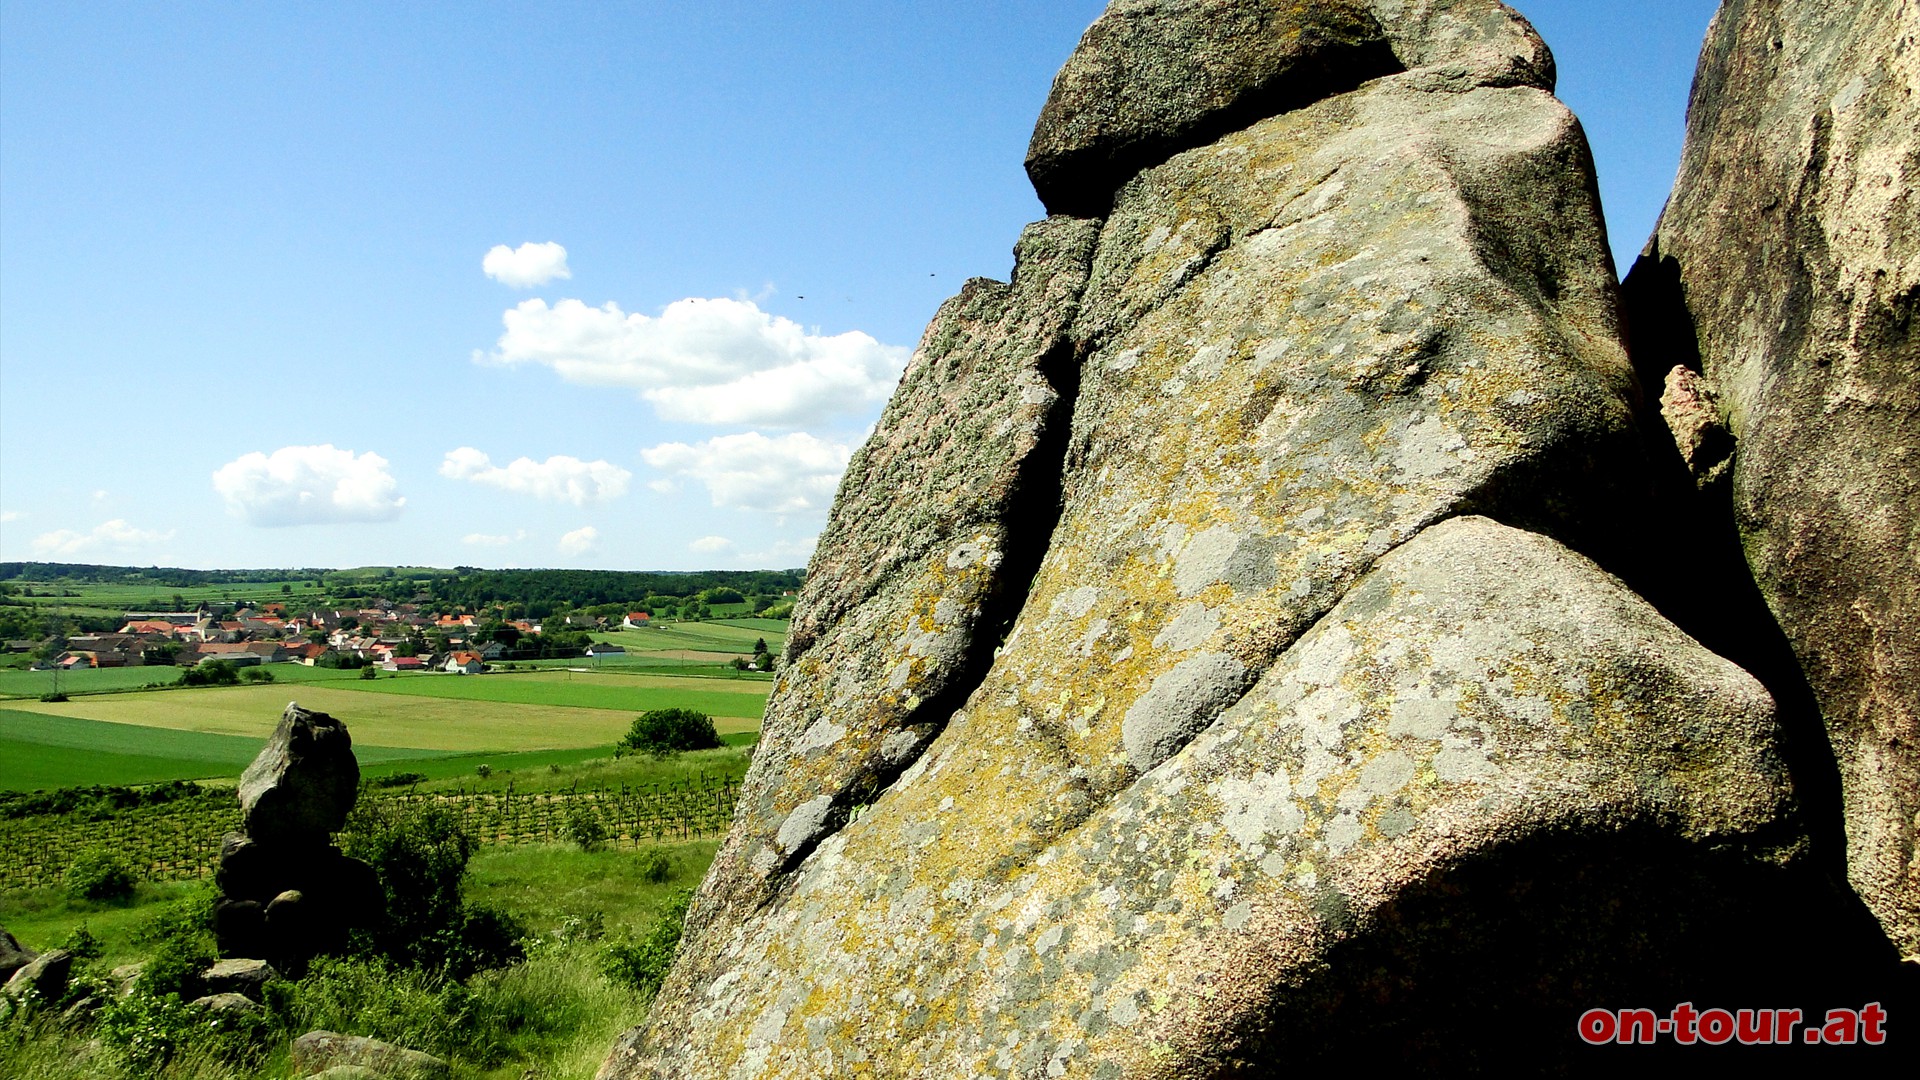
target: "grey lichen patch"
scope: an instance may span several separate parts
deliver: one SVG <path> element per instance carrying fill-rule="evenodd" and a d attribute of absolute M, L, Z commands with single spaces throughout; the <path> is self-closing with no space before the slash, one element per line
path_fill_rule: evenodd
<path fill-rule="evenodd" d="M 833 798 L 827 795 L 821 795 L 805 801 L 789 813 L 778 829 L 775 838 L 780 847 L 790 854 L 816 839 L 825 831 L 833 806 Z"/>
<path fill-rule="evenodd" d="M 1129 760 L 1135 769 L 1145 773 L 1164 761 L 1238 699 L 1250 680 L 1246 666 L 1233 656 L 1222 653 L 1204 653 L 1182 661 L 1156 679 L 1150 688 L 1127 710 L 1122 723 L 1122 736 Z"/>

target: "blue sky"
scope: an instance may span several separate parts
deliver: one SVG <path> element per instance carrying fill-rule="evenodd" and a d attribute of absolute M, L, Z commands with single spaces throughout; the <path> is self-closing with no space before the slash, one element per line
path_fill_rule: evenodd
<path fill-rule="evenodd" d="M 937 305 L 971 275 L 1005 277 L 1019 226 L 1041 215 L 1020 163 L 1053 74 L 1103 3 L 701 3 L 628 4 L 6 4 L 0 7 L 0 558 L 218 567 L 401 564 L 689 569 L 803 565 L 845 459 L 877 416 L 891 377 Z M 1516 4 L 1555 48 L 1561 91 L 1593 139 L 1614 248 L 1624 268 L 1650 231 L 1677 167 L 1687 89 L 1713 3 L 1703 0 L 1536 0 Z"/>

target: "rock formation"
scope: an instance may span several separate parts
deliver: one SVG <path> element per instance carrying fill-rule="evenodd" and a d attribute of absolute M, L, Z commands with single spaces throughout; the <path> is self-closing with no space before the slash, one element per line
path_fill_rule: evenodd
<path fill-rule="evenodd" d="M 265 959 L 284 970 L 299 972 L 312 956 L 342 948 L 350 928 L 371 924 L 380 911 L 384 896 L 371 866 L 346 856 L 330 844 L 330 834 L 343 826 L 357 796 L 359 773 L 346 725 L 326 714 L 305 710 L 292 702 L 265 748 L 242 775 L 238 796 L 242 807 L 244 832 L 225 837 L 215 880 L 222 896 L 215 909 L 215 925 L 222 956 Z"/>
<path fill-rule="evenodd" d="M 1638 596 L 1672 599 L 1658 544 L 1663 485 L 1679 458 L 1629 360 L 1585 136 L 1553 94 L 1553 60 L 1526 22 L 1494 0 L 1115 0 L 1062 70 L 1035 133 L 1027 167 L 1052 216 L 1022 234 L 1011 283 L 971 282 L 936 315 L 872 438 L 852 464 L 815 557 L 735 823 L 690 911 L 679 957 L 644 1026 L 616 1045 L 602 1077 L 1254 1076 L 1301 1062 L 1564 1065 L 1579 1048 L 1571 1019 L 1592 1004 L 1848 979 L 1891 958 L 1823 878 L 1774 694 Z M 1716 452 L 1709 385 L 1668 394 L 1702 463 Z M 1757 953 L 1753 936 L 1782 921 L 1821 932 Z"/>
<path fill-rule="evenodd" d="M 1908 954 L 1920 953 L 1920 476 L 1920 341 L 1914 323 L 1920 292 L 1920 12 L 1910 0 L 1726 0 L 1712 25 L 1696 77 L 1681 173 L 1656 233 L 1627 283 L 1641 377 L 1707 403 L 1705 418 L 1680 414 L 1672 424 L 1691 465 L 1702 420 L 1720 429 L 1706 468 L 1731 466 L 1731 491 L 1708 488 L 1719 514 L 1734 523 L 1752 575 L 1798 660 L 1788 676 L 1809 686 L 1838 766 L 1847 876 L 1888 934 Z"/>

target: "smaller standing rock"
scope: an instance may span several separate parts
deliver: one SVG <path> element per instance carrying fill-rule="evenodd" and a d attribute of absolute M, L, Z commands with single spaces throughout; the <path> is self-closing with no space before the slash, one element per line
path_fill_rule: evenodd
<path fill-rule="evenodd" d="M 329 834 L 342 828 L 358 794 L 359 770 L 345 725 L 327 714 L 308 711 L 291 702 L 268 744 L 242 775 L 239 792 L 246 835 L 256 842 L 277 842 L 325 846 Z"/>
<path fill-rule="evenodd" d="M 316 1030 L 301 1036 L 292 1043 L 291 1062 L 296 1072 L 305 1074 L 322 1073 L 340 1066 L 358 1066 L 379 1077 L 395 1080 L 450 1080 L 452 1073 L 449 1063 L 430 1055 L 369 1038 Z"/>

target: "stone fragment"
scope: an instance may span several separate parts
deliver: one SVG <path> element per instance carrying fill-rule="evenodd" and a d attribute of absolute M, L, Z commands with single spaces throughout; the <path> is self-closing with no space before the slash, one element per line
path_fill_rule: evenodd
<path fill-rule="evenodd" d="M 0 992 L 17 1001 L 24 998 L 29 992 L 37 993 L 44 1002 L 58 1002 L 65 994 L 74 957 L 68 950 L 56 948 L 40 954 L 16 970 L 9 978 Z"/>
<path fill-rule="evenodd" d="M 109 979 L 113 984 L 119 997 L 129 996 L 136 989 L 139 978 L 145 968 L 144 961 L 115 966 L 109 973 Z"/>
<path fill-rule="evenodd" d="M 1650 381 L 1675 363 L 1692 365 L 1716 388 L 1735 444 L 1728 525 L 1737 528 L 1753 577 L 1791 647 L 1801 670 L 1766 674 L 1781 685 L 1809 685 L 1838 765 L 1845 837 L 1816 834 L 1815 842 L 1844 855 L 1850 882 L 1903 953 L 1920 953 L 1920 347 L 1915 316 L 1920 284 L 1920 13 L 1911 0 L 1726 0 L 1710 27 L 1695 81 L 1679 178 L 1655 233 L 1626 283 L 1636 330 L 1636 361 Z"/>
<path fill-rule="evenodd" d="M 267 745 L 243 773 L 238 791 L 246 834 L 253 842 L 324 846 L 329 834 L 341 828 L 357 796 L 359 772 L 345 725 L 326 714 L 306 710 L 291 702 Z"/>
<path fill-rule="evenodd" d="M 260 1001 L 264 985 L 279 975 L 265 960 L 237 958 L 218 961 L 201 973 L 200 980 L 208 995 L 239 994 Z"/>
<path fill-rule="evenodd" d="M 219 1013 L 250 1014 L 264 1013 L 264 1009 L 259 1003 L 243 994 L 234 992 L 223 992 L 205 995 L 194 999 L 191 1003 L 193 1007 Z"/>
<path fill-rule="evenodd" d="M 0 984 L 2 984 L 21 968 L 34 959 L 37 954 L 19 943 L 4 927 L 0 927 Z"/>
<path fill-rule="evenodd" d="M 293 1041 L 291 1052 L 291 1065 L 296 1073 L 311 1074 L 341 1067 L 358 1067 L 383 1080 L 450 1080 L 453 1071 L 447 1062 L 427 1054 L 370 1038 L 317 1030 L 304 1034 Z"/>

